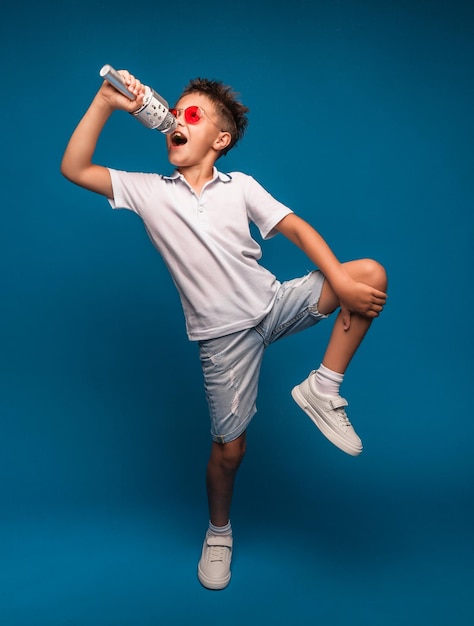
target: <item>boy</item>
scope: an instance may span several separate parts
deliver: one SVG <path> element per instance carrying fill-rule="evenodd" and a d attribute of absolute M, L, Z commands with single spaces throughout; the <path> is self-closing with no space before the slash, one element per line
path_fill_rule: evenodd
<path fill-rule="evenodd" d="M 230 511 L 235 475 L 245 453 L 246 429 L 254 413 L 260 367 L 264 349 L 275 340 L 311 326 L 340 308 L 322 363 L 307 379 L 291 391 L 294 399 L 329 440 L 348 454 L 359 455 L 363 446 L 343 410 L 347 403 L 338 393 L 346 368 L 374 318 L 380 314 L 386 301 L 386 276 L 383 267 L 370 258 L 341 264 L 319 234 L 307 223 L 269 195 L 254 179 L 237 171 L 229 175 L 217 171 L 215 162 L 242 137 L 247 124 L 247 108 L 238 101 L 231 89 L 220 82 L 198 79 L 190 82 L 176 104 L 177 129 L 166 138 L 169 161 L 176 169 L 171 176 L 121 172 L 92 163 L 96 145 L 108 117 L 118 108 L 132 113 L 143 104 L 144 86 L 126 70 L 121 72 L 128 89 L 136 96 L 133 102 L 104 82 L 72 136 L 63 157 L 61 171 L 70 181 L 107 197 L 113 208 L 128 208 L 141 216 L 151 240 L 165 261 L 181 297 L 189 340 L 198 341 L 211 420 L 212 445 L 206 476 L 210 520 L 197 570 L 200 582 L 209 589 L 222 589 L 229 583 L 232 546 Z M 259 263 L 261 249 L 250 235 L 249 221 L 256 223 L 264 239 L 281 232 L 304 251 L 318 269 L 299 279 L 281 283 Z"/>

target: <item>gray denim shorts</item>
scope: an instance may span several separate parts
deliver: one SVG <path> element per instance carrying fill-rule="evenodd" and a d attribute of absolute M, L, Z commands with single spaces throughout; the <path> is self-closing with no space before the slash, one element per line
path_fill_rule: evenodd
<path fill-rule="evenodd" d="M 198 342 L 204 378 L 204 385 L 210 413 L 212 439 L 217 442 L 226 443 L 238 438 L 246 429 L 255 413 L 260 369 L 264 351 L 267 346 L 280 339 L 310 327 L 329 316 L 319 313 L 317 307 L 325 277 L 318 271 L 313 271 L 303 277 L 283 282 L 280 287 L 271 311 L 257 326 L 224 336 Z"/>

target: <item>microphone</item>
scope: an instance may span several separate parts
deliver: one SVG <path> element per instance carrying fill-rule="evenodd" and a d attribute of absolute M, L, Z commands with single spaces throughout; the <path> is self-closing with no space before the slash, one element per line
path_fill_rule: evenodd
<path fill-rule="evenodd" d="M 165 134 L 169 134 L 175 130 L 177 126 L 177 121 L 174 115 L 170 113 L 167 101 L 161 97 L 158 93 L 149 87 L 145 85 L 145 94 L 143 104 L 138 110 L 132 113 L 140 122 L 150 129 L 155 129 Z M 111 66 L 107 64 L 102 67 L 100 71 L 100 76 L 107 81 L 116 89 L 131 100 L 135 100 L 135 95 L 128 90 L 122 76 Z"/>

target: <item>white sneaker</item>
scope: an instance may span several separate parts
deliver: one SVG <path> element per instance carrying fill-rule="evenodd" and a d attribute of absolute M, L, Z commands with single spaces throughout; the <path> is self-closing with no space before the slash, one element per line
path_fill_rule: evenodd
<path fill-rule="evenodd" d="M 315 388 L 313 377 L 315 372 L 313 371 L 306 380 L 292 390 L 292 396 L 295 401 L 307 414 L 326 437 L 335 445 L 348 454 L 356 456 L 362 452 L 362 442 L 352 426 L 343 407 L 348 405 L 347 401 L 340 396 L 329 396 L 318 393 Z"/>
<path fill-rule="evenodd" d="M 225 588 L 229 583 L 231 576 L 230 568 L 232 553 L 233 539 L 231 535 L 217 536 L 207 533 L 203 545 L 201 558 L 198 567 L 198 578 L 202 585 L 208 589 L 219 590 Z"/>

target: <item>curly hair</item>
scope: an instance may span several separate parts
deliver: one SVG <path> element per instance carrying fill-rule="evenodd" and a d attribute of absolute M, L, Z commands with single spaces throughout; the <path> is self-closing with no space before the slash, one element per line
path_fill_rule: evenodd
<path fill-rule="evenodd" d="M 238 94 L 229 86 L 220 81 L 203 78 L 199 77 L 191 80 L 183 90 L 181 97 L 193 93 L 200 93 L 207 96 L 215 106 L 218 114 L 222 122 L 223 129 L 231 134 L 231 140 L 228 146 L 222 150 L 220 156 L 225 155 L 243 136 L 248 124 L 248 119 L 246 115 L 249 109 L 237 100 Z"/>

